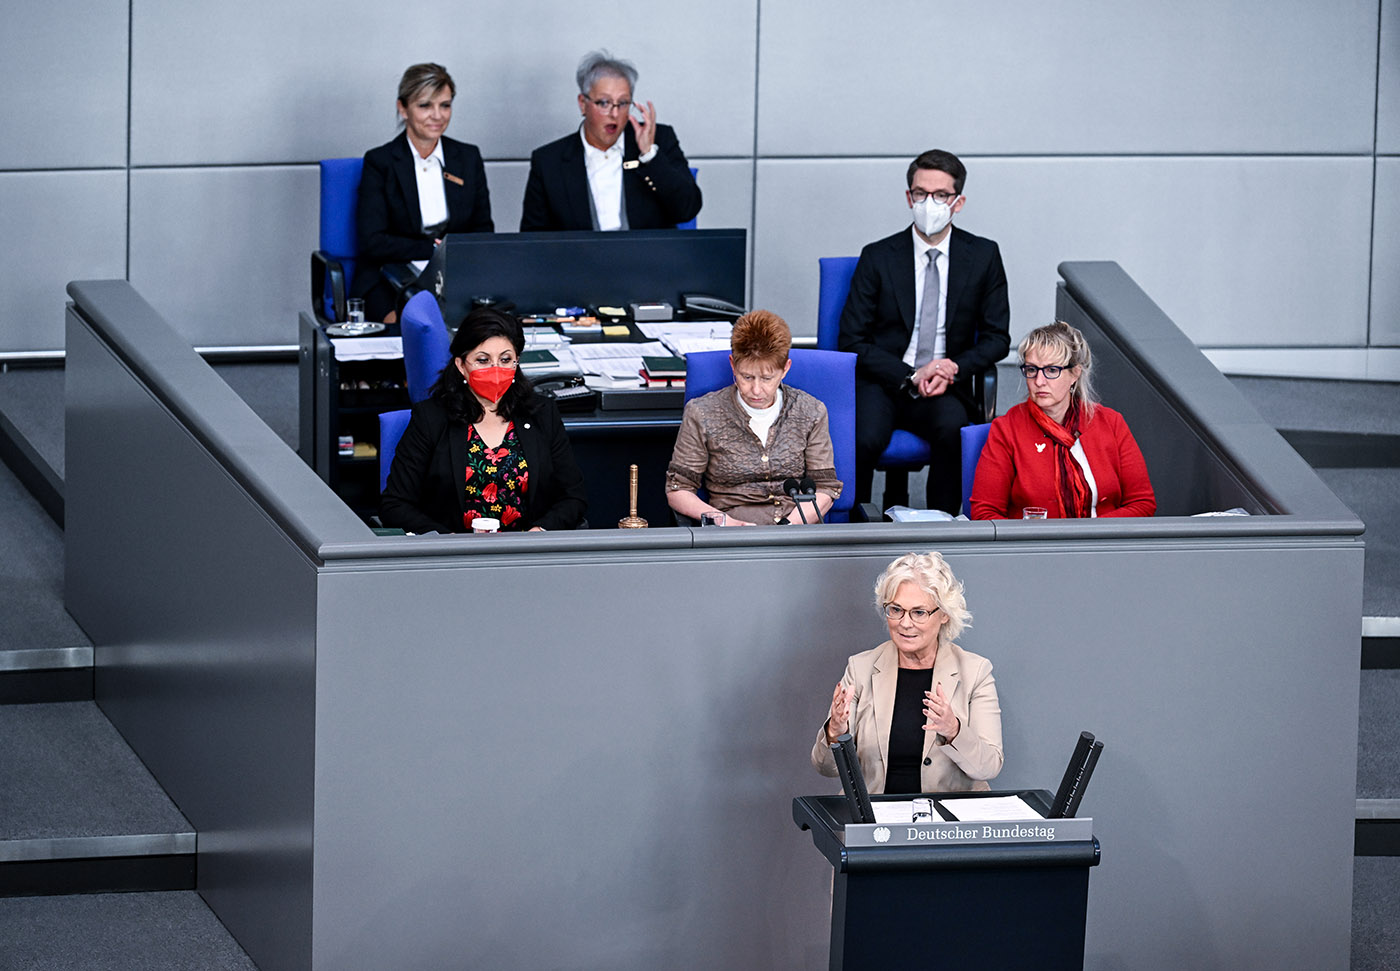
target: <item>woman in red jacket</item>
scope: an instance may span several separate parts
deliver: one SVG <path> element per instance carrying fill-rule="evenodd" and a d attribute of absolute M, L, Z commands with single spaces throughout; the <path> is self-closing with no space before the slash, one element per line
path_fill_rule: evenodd
<path fill-rule="evenodd" d="M 994 421 L 978 464 L 970 502 L 972 519 L 1022 518 L 1024 509 L 1044 509 L 1049 518 L 1074 518 L 1152 516 L 1156 509 L 1155 499 L 1143 456 L 1120 413 L 1097 403 L 1090 384 L 1091 353 L 1082 333 L 1065 322 L 1059 322 L 1032 330 L 1019 345 L 1020 368 L 1027 381 L 1027 399 Z"/>

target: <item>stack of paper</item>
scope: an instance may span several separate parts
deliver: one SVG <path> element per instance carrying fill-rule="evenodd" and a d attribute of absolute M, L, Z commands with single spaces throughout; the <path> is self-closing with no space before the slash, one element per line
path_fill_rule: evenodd
<path fill-rule="evenodd" d="M 382 359 L 392 360 L 403 357 L 401 337 L 359 337 L 357 338 L 332 338 L 331 342 L 337 360 L 342 362 L 359 360 Z"/>

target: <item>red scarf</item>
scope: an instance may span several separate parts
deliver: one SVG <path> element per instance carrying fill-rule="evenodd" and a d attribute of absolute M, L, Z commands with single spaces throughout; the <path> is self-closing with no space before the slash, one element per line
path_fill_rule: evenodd
<path fill-rule="evenodd" d="M 1056 455 L 1056 488 L 1059 505 L 1058 518 L 1089 518 L 1091 511 L 1091 492 L 1082 468 L 1069 451 L 1081 435 L 1081 410 L 1077 401 L 1071 404 L 1064 425 L 1054 422 L 1035 402 L 1029 401 L 1028 405 L 1031 416 L 1053 443 Z"/>

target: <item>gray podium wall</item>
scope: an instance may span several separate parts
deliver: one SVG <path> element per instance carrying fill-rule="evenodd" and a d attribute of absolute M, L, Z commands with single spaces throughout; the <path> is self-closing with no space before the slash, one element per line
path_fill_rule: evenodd
<path fill-rule="evenodd" d="M 753 303 L 782 312 L 800 336 L 815 333 L 818 256 L 846 254 L 907 224 L 902 169 L 915 152 L 939 144 L 968 157 L 971 173 L 961 225 L 1002 243 L 1017 336 L 1050 317 L 1058 261 L 1115 258 L 1143 283 L 1190 337 L 1239 369 L 1400 378 L 1400 295 L 1392 280 L 1400 207 L 1393 205 L 1400 143 L 1400 0 L 1292 0 L 1279 4 L 1038 4 L 1028 0 L 953 12 L 917 4 L 728 0 L 702 5 L 614 4 L 600 21 L 559 0 L 514 5 L 419 2 L 388 13 L 380 2 L 231 0 L 219 5 L 62 0 L 13 15 L 0 44 L 5 139 L 0 151 L 0 355 L 60 348 L 63 338 L 59 304 L 68 279 L 125 276 L 195 345 L 294 345 L 297 313 L 307 308 L 307 254 L 317 239 L 316 159 L 358 154 L 394 135 L 393 90 L 404 65 L 429 58 L 446 63 L 462 86 L 451 133 L 483 147 L 498 228 L 517 227 L 529 150 L 578 124 L 571 75 L 580 53 L 601 44 L 639 63 L 641 86 L 701 171 L 704 227 L 741 226 L 751 230 Z"/>
<path fill-rule="evenodd" d="M 94 640 L 99 702 L 199 831 L 199 891 L 264 970 L 404 967 L 813 968 L 827 953 L 828 866 L 790 819 L 790 797 L 835 788 L 810 768 L 807 755 L 846 657 L 883 639 L 871 586 L 882 565 L 907 549 L 940 549 L 965 583 L 975 620 L 962 643 L 993 660 L 1005 715 L 1006 787 L 1054 787 L 1078 730 L 1094 730 L 1108 745 L 1084 804 L 1105 852 L 1090 881 L 1087 968 L 1344 967 L 1349 948 L 1363 528 L 1115 264 L 1064 264 L 1059 303 L 1095 326 L 1104 386 L 1132 421 L 1170 514 L 1207 497 L 1265 512 L 1245 519 L 846 525 L 806 529 L 593 531 L 510 537 L 374 538 L 125 282 L 73 283 L 69 320 L 67 606 Z M 1171 482 L 1182 476 L 1211 482 L 1201 491 Z"/>

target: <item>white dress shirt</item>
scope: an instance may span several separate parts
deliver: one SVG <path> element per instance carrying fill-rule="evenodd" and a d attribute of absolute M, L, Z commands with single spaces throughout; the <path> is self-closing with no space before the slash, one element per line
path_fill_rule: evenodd
<path fill-rule="evenodd" d="M 443 173 L 445 164 L 440 137 L 432 152 L 424 159 L 410 141 L 410 153 L 414 161 L 416 184 L 420 205 L 420 214 L 423 227 L 434 226 L 447 220 L 448 216 Z M 427 264 L 427 259 L 410 262 L 416 271 L 421 273 Z"/>
<path fill-rule="evenodd" d="M 579 133 L 584 147 L 586 171 L 599 230 L 612 231 L 622 229 L 622 170 L 624 138 L 621 134 L 608 150 L 599 150 L 588 142 L 581 127 Z"/>
<path fill-rule="evenodd" d="M 936 259 L 939 272 L 939 304 L 937 316 L 937 331 L 934 348 L 934 358 L 943 358 L 946 353 L 946 307 L 948 268 L 948 255 L 951 236 L 951 231 L 934 247 L 926 243 L 915 228 L 911 227 L 914 248 L 915 292 L 914 326 L 910 341 L 903 356 L 903 362 L 912 367 L 916 366 L 916 356 L 919 343 L 919 322 L 921 318 L 927 263 L 926 253 L 932 249 L 937 253 Z"/>

